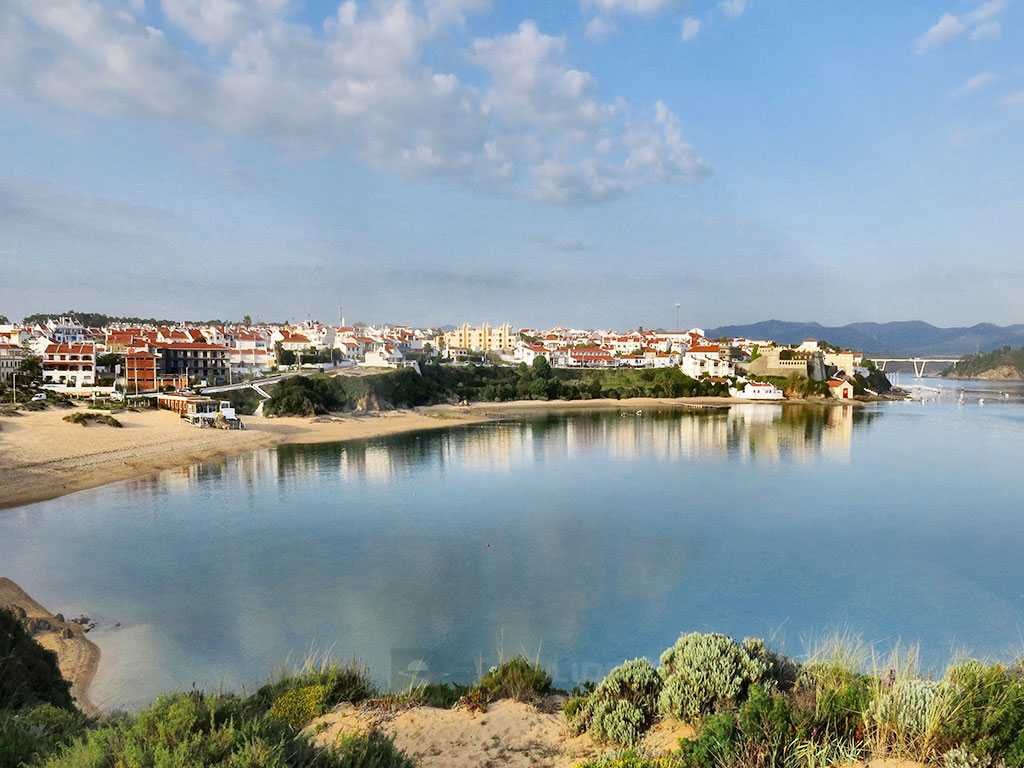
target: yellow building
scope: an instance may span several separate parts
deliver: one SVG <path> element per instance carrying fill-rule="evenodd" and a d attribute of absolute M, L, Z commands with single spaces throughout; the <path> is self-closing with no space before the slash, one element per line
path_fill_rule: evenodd
<path fill-rule="evenodd" d="M 479 327 L 471 327 L 467 323 L 459 328 L 444 334 L 445 345 L 450 348 L 460 348 L 476 351 L 497 351 L 510 350 L 514 348 L 518 339 L 519 335 L 510 324 L 504 323 L 499 327 L 493 328 L 486 324 Z"/>

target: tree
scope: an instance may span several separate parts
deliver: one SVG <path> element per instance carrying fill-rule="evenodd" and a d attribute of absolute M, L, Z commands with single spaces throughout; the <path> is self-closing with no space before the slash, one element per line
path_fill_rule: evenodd
<path fill-rule="evenodd" d="M 551 375 L 551 366 L 547 359 L 544 355 L 537 355 L 532 362 L 532 370 L 538 377 L 546 379 Z"/>
<path fill-rule="evenodd" d="M 285 350 L 281 349 L 278 353 L 277 357 L 279 364 L 289 366 L 294 365 L 296 361 L 296 356 L 294 351 L 290 350 Z"/>
<path fill-rule="evenodd" d="M 38 355 L 30 354 L 23 358 L 19 364 L 18 371 L 32 380 L 39 380 L 43 378 L 42 360 Z"/>
<path fill-rule="evenodd" d="M 123 356 L 116 353 L 106 353 L 96 357 L 96 365 L 102 367 L 112 369 L 123 362 L 124 358 Z"/>
<path fill-rule="evenodd" d="M 246 314 L 243 318 L 242 323 L 245 327 L 251 326 L 252 323 L 250 315 Z"/>
<path fill-rule="evenodd" d="M 0 324 L 9 324 L 9 319 L 4 315 L 0 315 Z"/>

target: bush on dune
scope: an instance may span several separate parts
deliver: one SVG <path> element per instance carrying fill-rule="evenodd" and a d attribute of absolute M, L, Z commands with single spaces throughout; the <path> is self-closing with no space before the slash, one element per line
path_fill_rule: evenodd
<path fill-rule="evenodd" d="M 89 733 L 46 763 L 47 768 L 103 768 L 109 766 L 174 766 L 181 768 L 200 768 L 206 766 L 228 766 L 244 768 L 414 768 L 415 763 L 396 749 L 391 741 L 373 736 L 355 736 L 340 740 L 333 749 L 316 749 L 310 740 L 285 723 L 255 711 L 251 702 L 229 695 L 208 696 L 194 692 L 160 696 L 154 705 L 135 716 L 111 722 Z"/>
<path fill-rule="evenodd" d="M 552 677 L 537 664 L 531 662 L 522 655 L 517 655 L 490 669 L 480 680 L 477 687 L 490 700 L 506 698 L 521 701 L 531 696 L 544 696 L 552 691 Z"/>
<path fill-rule="evenodd" d="M 659 707 L 662 714 L 673 719 L 691 722 L 717 709 L 727 708 L 741 701 L 749 685 L 764 682 L 772 668 L 763 641 L 749 638 L 741 645 L 728 636 L 718 634 L 684 633 L 675 644 L 663 653 L 659 670 L 664 682 L 659 699 Z"/>
<path fill-rule="evenodd" d="M 657 718 L 658 695 L 661 688 L 661 678 L 647 659 L 635 659 L 626 662 L 612 670 L 588 697 L 574 700 L 581 702 L 574 712 L 566 711 L 568 722 L 575 731 L 587 730 L 596 740 L 624 746 L 635 746 Z"/>

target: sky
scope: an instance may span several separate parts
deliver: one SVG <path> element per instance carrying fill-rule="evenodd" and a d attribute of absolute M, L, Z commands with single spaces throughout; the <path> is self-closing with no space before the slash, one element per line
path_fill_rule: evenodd
<path fill-rule="evenodd" d="M 674 328 L 676 302 L 684 328 L 777 319 L 835 323 L 920 319 L 940 326 L 1024 322 L 1024 0 L 856 0 L 518 0 L 0 0 L 0 314 L 16 320 L 30 313 L 71 309 L 141 316 L 338 322 L 340 305 L 348 322 L 429 325 L 508 322 L 521 327 Z"/>

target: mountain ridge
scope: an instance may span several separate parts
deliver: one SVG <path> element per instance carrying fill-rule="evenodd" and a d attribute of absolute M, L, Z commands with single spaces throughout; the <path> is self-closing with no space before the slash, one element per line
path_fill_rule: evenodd
<path fill-rule="evenodd" d="M 728 325 L 705 330 L 708 338 L 719 338 L 723 336 L 768 339 L 784 344 L 797 344 L 808 338 L 824 340 L 832 344 L 877 356 L 942 356 L 957 357 L 991 351 L 1007 345 L 1014 347 L 1024 346 L 1024 324 L 998 326 L 991 323 L 979 323 L 972 326 L 941 328 L 919 320 L 896 321 L 884 323 L 858 322 L 840 326 L 825 326 L 816 322 L 785 321 L 773 319 L 749 324 Z"/>

